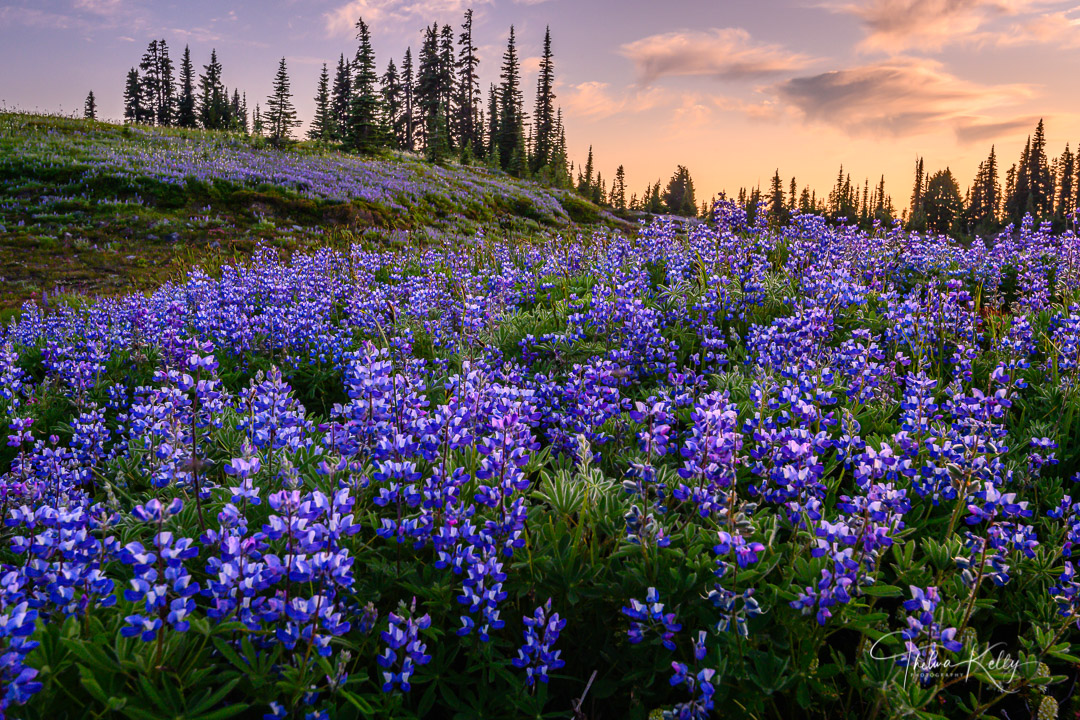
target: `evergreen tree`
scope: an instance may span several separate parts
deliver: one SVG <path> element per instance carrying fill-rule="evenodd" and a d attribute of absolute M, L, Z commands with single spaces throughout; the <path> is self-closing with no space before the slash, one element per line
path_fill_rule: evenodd
<path fill-rule="evenodd" d="M 556 138 L 555 134 L 554 85 L 554 69 L 552 57 L 550 26 L 546 30 L 538 78 L 534 117 L 533 117 L 535 132 L 531 165 L 534 173 L 549 163 Z"/>
<path fill-rule="evenodd" d="M 245 104 L 241 97 L 239 90 L 234 89 L 232 95 L 229 106 L 229 120 L 228 127 L 233 130 L 246 133 L 248 124 Z"/>
<path fill-rule="evenodd" d="M 361 18 L 356 23 L 358 46 L 352 65 L 353 74 L 347 143 L 351 148 L 362 153 L 371 153 L 378 149 L 383 143 L 381 120 L 381 104 L 376 85 L 375 59 L 368 26 Z"/>
<path fill-rule="evenodd" d="M 613 184 L 611 198 L 611 204 L 615 209 L 625 211 L 627 208 L 625 190 L 625 171 L 623 165 L 619 165 L 616 171 L 615 179 Z"/>
<path fill-rule="evenodd" d="M 1007 215 L 1012 222 L 1018 223 L 1021 217 L 1026 213 L 1034 211 L 1033 197 L 1031 191 L 1031 140 L 1030 135 L 1027 140 L 1019 162 L 1015 167 L 1011 189 L 1006 202 Z"/>
<path fill-rule="evenodd" d="M 793 176 L 790 181 L 788 196 L 788 205 L 789 217 L 794 213 L 797 207 L 797 186 L 795 177 Z"/>
<path fill-rule="evenodd" d="M 341 53 L 335 75 L 331 95 L 331 116 L 332 120 L 331 133 L 332 140 L 344 141 L 349 123 L 350 100 L 352 91 L 352 69 L 350 64 Z"/>
<path fill-rule="evenodd" d="M 983 191 L 984 215 L 992 224 L 996 225 L 1001 203 L 1001 191 L 998 176 L 998 166 L 995 149 L 992 144 L 990 153 L 984 164 L 984 184 Z"/>
<path fill-rule="evenodd" d="M 1000 203 L 1000 190 L 995 149 L 992 145 L 989 157 L 979 165 L 973 185 L 969 194 L 966 213 L 967 224 L 969 231 L 984 233 L 992 231 L 997 225 L 998 207 Z"/>
<path fill-rule="evenodd" d="M 160 80 L 158 72 L 159 68 L 158 51 L 158 41 L 155 39 L 150 42 L 139 64 L 142 102 L 150 109 L 149 123 L 153 124 L 157 114 Z"/>
<path fill-rule="evenodd" d="M 143 100 L 152 112 L 151 122 L 164 126 L 171 125 L 174 119 L 176 104 L 173 77 L 173 66 L 168 51 L 166 40 L 151 40 L 140 64 Z"/>
<path fill-rule="evenodd" d="M 253 115 L 252 126 L 252 130 L 253 134 L 261 136 L 265 130 L 261 110 L 258 102 Z"/>
<path fill-rule="evenodd" d="M 875 190 L 874 196 L 873 219 L 883 224 L 891 224 L 895 212 L 891 198 L 886 193 L 884 176 L 882 175 Z"/>
<path fill-rule="evenodd" d="M 493 83 L 489 88 L 488 115 L 488 126 L 486 144 L 486 154 L 490 156 L 498 153 L 499 125 L 498 126 L 500 102 L 497 87 Z M 496 165 L 500 160 L 496 156 Z"/>
<path fill-rule="evenodd" d="M 402 113 L 403 137 L 402 147 L 409 151 L 415 151 L 415 136 L 416 118 L 414 72 L 411 48 L 407 48 L 402 64 L 402 72 L 401 79 L 403 95 L 402 100 Z"/>
<path fill-rule="evenodd" d="M 937 172 L 928 180 L 923 201 L 923 211 L 926 217 L 927 232 L 939 234 L 958 234 L 960 221 L 964 210 L 959 187 L 950 170 L 947 168 Z"/>
<path fill-rule="evenodd" d="M 439 44 L 438 79 L 440 110 L 443 117 L 442 133 L 448 150 L 452 151 L 457 145 L 455 140 L 457 117 L 454 106 L 456 102 L 456 63 L 452 27 L 448 24 L 441 27 Z"/>
<path fill-rule="evenodd" d="M 915 173 L 915 179 L 911 201 L 911 210 L 908 227 L 917 230 L 925 228 L 925 215 L 923 207 L 923 202 L 926 180 L 923 158 L 917 158 Z"/>
<path fill-rule="evenodd" d="M 197 124 L 195 90 L 195 76 L 189 46 L 185 46 L 180 69 L 180 91 L 177 106 L 176 124 L 181 127 L 194 128 Z"/>
<path fill-rule="evenodd" d="M 445 117 L 442 106 L 443 93 L 440 84 L 440 58 L 438 41 L 439 35 L 438 25 L 434 24 L 426 29 L 420 52 L 415 93 L 425 152 L 430 157 L 439 157 L 443 147 L 449 147 L 442 135 L 443 126 L 439 119 Z"/>
<path fill-rule="evenodd" d="M 152 119 L 152 112 L 144 103 L 143 86 L 136 68 L 131 68 L 127 75 L 124 96 L 124 117 L 126 122 L 142 124 L 148 122 Z"/>
<path fill-rule="evenodd" d="M 84 104 L 84 118 L 92 120 L 97 120 L 97 107 L 95 95 L 91 89 L 86 98 Z"/>
<path fill-rule="evenodd" d="M 777 168 L 771 181 L 770 190 L 769 212 L 770 222 L 775 226 L 782 226 L 787 220 L 787 212 L 785 202 L 783 184 Z"/>
<path fill-rule="evenodd" d="M 652 214 L 659 214 L 664 211 L 664 206 L 661 194 L 661 184 L 659 178 L 653 185 L 649 187 L 647 192 L 648 200 L 645 210 Z"/>
<path fill-rule="evenodd" d="M 556 112 L 555 129 L 555 144 L 552 151 L 552 156 L 548 164 L 550 172 L 547 180 L 556 187 L 572 188 L 571 176 L 567 164 L 567 147 L 565 131 L 562 119 L 561 107 Z"/>
<path fill-rule="evenodd" d="M 924 165 L 923 160 L 920 156 L 916 161 L 915 180 L 912 194 L 911 207 L 912 216 L 922 210 L 922 203 L 925 180 Z"/>
<path fill-rule="evenodd" d="M 199 100 L 198 107 L 199 119 L 202 127 L 209 130 L 224 129 L 228 123 L 228 103 L 226 91 L 222 83 L 222 67 L 216 55 L 216 49 L 212 49 L 210 63 L 204 66 L 204 71 L 199 78 Z"/>
<path fill-rule="evenodd" d="M 870 215 L 870 203 L 868 178 L 864 178 L 864 185 L 859 213 L 861 226 L 865 227 L 868 223 Z"/>
<path fill-rule="evenodd" d="M 468 9 L 465 13 L 461 34 L 459 36 L 457 108 L 457 132 L 461 146 L 471 148 L 472 155 L 483 156 L 484 144 L 480 129 L 483 125 L 477 121 L 480 114 L 481 95 L 477 72 L 479 61 L 477 54 L 478 49 L 474 46 L 472 33 L 473 19 L 473 9 Z"/>
<path fill-rule="evenodd" d="M 1057 209 L 1057 216 L 1062 219 L 1066 218 L 1075 211 L 1076 183 L 1076 159 L 1067 144 L 1058 162 L 1058 190 L 1055 205 Z"/>
<path fill-rule="evenodd" d="M 1045 149 L 1046 143 L 1043 119 L 1039 120 L 1032 142 L 1029 157 L 1029 177 L 1031 197 L 1031 207 L 1036 217 L 1043 218 L 1049 218 L 1053 213 L 1054 187 L 1054 178 L 1050 171 Z"/>
<path fill-rule="evenodd" d="M 584 174 L 579 170 L 577 189 L 579 193 L 586 197 L 591 197 L 593 194 L 593 188 L 594 184 L 593 179 L 594 166 L 592 145 L 590 145 L 588 150 L 587 161 L 584 170 Z"/>
<path fill-rule="evenodd" d="M 273 145 L 279 145 L 291 138 L 292 129 L 299 125 L 293 105 L 285 58 L 282 57 L 273 84 L 273 93 L 267 98 L 268 108 L 265 121 L 268 125 L 268 136 Z"/>
<path fill-rule="evenodd" d="M 391 59 L 384 74 L 381 79 L 381 88 L 382 102 L 385 118 L 385 125 L 388 129 L 392 140 L 392 145 L 396 147 L 404 147 L 405 140 L 404 135 L 403 90 L 394 61 Z"/>
<path fill-rule="evenodd" d="M 165 39 L 159 39 L 159 67 L 158 72 L 160 80 L 157 110 L 157 120 L 160 125 L 170 126 L 175 124 L 177 112 L 177 99 L 175 89 L 174 66 L 170 56 L 168 47 Z"/>
<path fill-rule="evenodd" d="M 334 130 L 334 122 L 330 94 L 330 81 L 328 67 L 324 62 L 317 86 L 317 93 L 314 99 L 316 108 L 313 120 L 307 134 L 309 139 L 323 141 L 329 141 L 333 138 Z"/>
<path fill-rule="evenodd" d="M 679 165 L 669 182 L 663 196 L 663 203 L 667 213 L 690 217 L 697 216 L 697 207 L 693 182 L 686 166 Z"/>
<path fill-rule="evenodd" d="M 511 157 L 516 153 L 524 154 L 524 125 L 523 96 L 520 87 L 520 67 L 517 52 L 514 26 L 511 26 L 506 50 L 504 54 L 500 78 L 499 99 L 498 143 L 500 155 L 500 162 L 503 168 L 509 168 Z"/>

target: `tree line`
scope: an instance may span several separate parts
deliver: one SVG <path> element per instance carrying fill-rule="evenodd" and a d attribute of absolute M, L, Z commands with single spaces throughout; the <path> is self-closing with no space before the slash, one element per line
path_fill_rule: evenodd
<path fill-rule="evenodd" d="M 515 27 L 511 25 L 497 83 L 490 84 L 485 99 L 478 79 L 479 60 L 470 8 L 459 27 L 434 23 L 425 28 L 416 55 L 409 46 L 398 61 L 391 57 L 379 73 L 369 27 L 361 17 L 355 24 L 357 46 L 351 58 L 341 53 L 333 70 L 325 62 L 317 79 L 314 116 L 307 131 L 307 140 L 332 144 L 343 150 L 369 155 L 391 150 L 419 153 L 432 162 L 453 159 L 466 163 L 482 163 L 518 177 L 535 179 L 552 186 L 574 190 L 596 204 L 616 210 L 689 215 L 706 214 L 707 206 L 697 207 L 692 179 L 686 167 L 679 165 L 665 188 L 658 179 L 640 194 L 627 194 L 625 167 L 620 164 L 610 185 L 595 168 L 591 145 L 584 166 L 569 161 L 562 109 L 556 104 L 554 58 L 550 28 L 546 28 L 531 113 L 526 111 Z M 249 113 L 246 94 L 223 85 L 223 69 L 215 49 L 197 77 L 189 47 L 185 47 L 177 74 L 165 39 L 151 40 L 140 63 L 127 72 L 124 95 L 124 120 L 129 123 L 237 131 L 266 137 L 275 147 L 291 143 L 300 122 L 295 108 L 286 58 L 280 59 L 268 99 Z M 96 118 L 96 100 L 91 91 L 84 106 L 86 117 Z"/>
<path fill-rule="evenodd" d="M 185 46 L 177 76 L 166 39 L 155 39 L 150 42 L 138 66 L 130 69 L 126 76 L 124 88 L 124 118 L 126 122 L 161 126 L 249 132 L 249 116 L 246 94 L 234 88 L 231 94 L 223 82 L 223 69 L 215 48 L 202 72 L 196 77 L 189 46 Z M 88 96 L 83 113 L 88 117 L 96 117 L 96 102 L 92 92 Z"/>
<path fill-rule="evenodd" d="M 1048 160 L 1044 122 L 1040 119 L 1033 134 L 1028 136 L 1019 159 L 1005 171 L 1005 183 L 1001 184 L 996 147 L 992 145 L 988 156 L 978 167 L 973 183 L 963 195 L 949 167 L 931 174 L 927 173 L 922 158 L 917 159 L 908 224 L 911 228 L 952 235 L 994 233 L 1009 224 L 1017 225 L 1028 213 L 1037 221 L 1049 221 L 1056 231 L 1075 226 L 1077 208 L 1080 202 L 1077 159 L 1067 143 L 1059 156 Z"/>
<path fill-rule="evenodd" d="M 888 225 L 899 219 L 908 229 L 956 236 L 993 234 L 1009 224 L 1018 224 L 1027 213 L 1037 221 L 1049 221 L 1056 231 L 1075 226 L 1077 208 L 1080 203 L 1080 162 L 1067 143 L 1060 156 L 1048 160 L 1044 121 L 1040 120 L 1026 142 L 1019 160 L 1006 170 L 1002 187 L 996 146 L 992 145 L 986 159 L 979 164 L 972 184 L 963 193 L 950 167 L 930 173 L 921 157 L 916 159 L 914 184 L 909 206 L 898 214 L 891 195 L 886 191 L 884 175 L 872 186 L 868 177 L 861 185 L 841 166 L 835 183 L 827 194 L 821 195 L 806 185 L 799 190 L 794 177 L 786 184 L 776 169 L 768 189 L 740 187 L 736 197 L 752 222 L 759 212 L 767 212 L 770 223 L 783 226 L 794 214 L 818 214 L 833 220 L 871 229 L 875 224 Z"/>

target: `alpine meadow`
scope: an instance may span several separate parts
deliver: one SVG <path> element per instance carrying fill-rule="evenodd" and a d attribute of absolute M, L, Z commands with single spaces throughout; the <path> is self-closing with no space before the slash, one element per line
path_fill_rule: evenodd
<path fill-rule="evenodd" d="M 386 720 L 1031 719 L 1080 718 L 1080 458 L 1080 42 L 1080 9 L 1056 0 L 871 0 L 855 3 L 576 0 L 287 0 L 163 3 L 122 0 L 12 0 L 0 4 L 0 535 L 0 720 Z"/>

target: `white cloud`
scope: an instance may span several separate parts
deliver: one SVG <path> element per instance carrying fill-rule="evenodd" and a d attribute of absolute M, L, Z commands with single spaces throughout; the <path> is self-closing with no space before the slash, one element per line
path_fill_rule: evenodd
<path fill-rule="evenodd" d="M 361 17 L 370 25 L 374 26 L 386 20 L 403 21 L 421 19 L 426 22 L 434 17 L 443 17 L 449 15 L 459 16 L 469 9 L 481 5 L 489 4 L 494 0 L 352 0 L 324 14 L 325 27 L 329 35 L 353 35 L 356 21 Z"/>

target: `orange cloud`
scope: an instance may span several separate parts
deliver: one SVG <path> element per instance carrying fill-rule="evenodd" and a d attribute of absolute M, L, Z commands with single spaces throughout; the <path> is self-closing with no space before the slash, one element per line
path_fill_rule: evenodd
<path fill-rule="evenodd" d="M 973 116 L 982 115 L 989 110 L 1008 107 L 1020 99 L 1030 97 L 1033 91 L 1026 85 L 982 85 L 963 80 L 945 71 L 940 63 L 919 59 L 898 59 L 892 61 L 790 79 L 771 88 L 779 99 L 798 109 L 807 120 L 833 125 L 853 134 L 911 135 L 950 127 L 959 133 L 973 123 Z"/>
<path fill-rule="evenodd" d="M 594 119 L 606 118 L 621 113 L 635 113 L 653 109 L 666 98 L 666 94 L 657 88 L 645 89 L 629 89 L 618 91 L 613 90 L 608 82 L 588 81 L 569 86 L 568 90 L 558 90 L 562 99 L 562 107 L 567 116 Z"/>
<path fill-rule="evenodd" d="M 827 2 L 824 6 L 834 11 L 853 15 L 861 21 L 868 34 L 858 46 L 861 51 L 895 53 L 910 49 L 937 50 L 947 45 L 964 44 L 1002 44 L 1011 39 L 1015 42 L 1018 36 L 993 25 L 1002 18 L 1029 16 L 1028 21 L 1038 21 L 1038 17 L 1031 15 L 1053 1 L 1051 0 L 862 0 L 853 2 Z M 1013 27 L 1025 27 L 1030 23 L 1026 21 Z M 1027 42 L 1027 34 L 1025 30 L 1019 35 Z"/>

